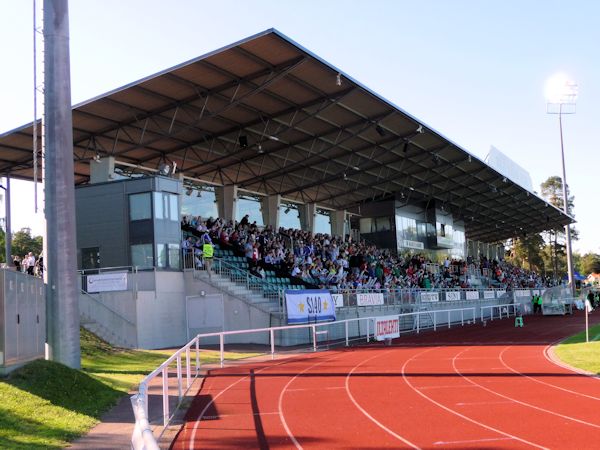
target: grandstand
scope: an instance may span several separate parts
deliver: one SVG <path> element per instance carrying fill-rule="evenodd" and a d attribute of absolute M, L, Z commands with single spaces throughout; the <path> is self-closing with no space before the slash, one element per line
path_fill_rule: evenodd
<path fill-rule="evenodd" d="M 340 316 L 365 314 L 367 309 L 358 310 L 357 293 L 365 289 L 382 295 L 382 303 L 368 313 L 422 308 L 419 288 L 436 288 L 437 301 L 500 302 L 507 285 L 496 276 L 496 269 L 505 274 L 513 269 L 489 263 L 502 258 L 504 239 L 564 226 L 574 220 L 439 133 L 274 29 L 269 30 L 143 79 L 73 107 L 73 154 L 75 166 L 78 265 L 81 270 L 80 308 L 84 324 L 110 341 L 123 346 L 153 348 L 182 345 L 191 333 L 261 327 L 285 323 L 284 291 L 323 286 L 341 294 Z M 184 202 L 192 201 L 191 191 L 202 194 L 194 198 L 216 208 L 212 217 L 233 229 L 239 224 L 238 206 L 244 196 L 253 199 L 258 220 L 255 239 L 264 233 L 279 241 L 283 256 L 295 256 L 290 266 L 263 267 L 264 273 L 257 274 L 243 251 L 218 244 L 211 278 L 191 253 L 182 252 L 182 241 L 195 233 L 181 228 Z M 372 248 L 365 256 L 382 257 L 380 270 L 408 270 L 406 254 L 422 255 L 423 270 L 416 279 L 389 284 L 374 272 L 363 281 L 340 276 L 340 263 L 321 257 L 321 263 L 329 261 L 330 276 L 292 276 L 297 265 L 298 231 L 279 230 L 289 208 L 298 213 L 298 228 L 313 237 L 318 234 L 317 215 L 327 215 L 331 224 L 325 238 L 348 251 L 356 244 Z M 34 127 L 29 124 L 0 136 L 0 170 L 12 178 L 33 179 L 32 136 Z M 191 313 L 206 314 L 207 321 L 190 321 Z M 520 283 L 515 288 L 541 288 L 536 279 L 532 285 Z M 207 304 L 215 305 L 217 312 L 207 312 Z M 459 292 L 448 297 L 447 288 Z M 424 306 L 437 307 L 433 301 Z"/>

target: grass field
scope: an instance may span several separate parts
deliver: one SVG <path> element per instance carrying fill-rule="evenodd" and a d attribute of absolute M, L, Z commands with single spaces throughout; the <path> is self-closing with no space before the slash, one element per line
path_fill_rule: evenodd
<path fill-rule="evenodd" d="M 571 366 L 579 368 L 595 374 L 600 374 L 600 324 L 589 328 L 589 343 L 585 343 L 585 331 L 569 338 L 556 347 L 555 353 L 562 361 Z M 598 338 L 598 340 L 593 339 Z"/>
<path fill-rule="evenodd" d="M 0 449 L 55 449 L 62 448 L 77 437 L 83 435 L 98 422 L 101 415 L 113 406 L 119 398 L 128 393 L 147 374 L 157 367 L 172 354 L 167 351 L 128 350 L 114 348 L 82 329 L 81 340 L 82 370 L 74 370 L 57 363 L 41 360 L 35 361 L 16 371 L 6 378 L 0 378 Z M 203 351 L 201 360 L 205 363 L 218 361 L 218 352 Z M 247 354 L 236 354 L 228 353 L 226 358 L 231 359 L 250 356 Z"/>

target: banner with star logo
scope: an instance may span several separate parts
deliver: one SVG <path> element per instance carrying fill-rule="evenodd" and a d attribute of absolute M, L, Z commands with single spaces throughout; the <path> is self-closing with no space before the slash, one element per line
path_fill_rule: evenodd
<path fill-rule="evenodd" d="M 335 321 L 335 304 L 328 290 L 286 290 L 285 294 L 287 310 L 287 324 L 299 324 L 329 321 Z"/>

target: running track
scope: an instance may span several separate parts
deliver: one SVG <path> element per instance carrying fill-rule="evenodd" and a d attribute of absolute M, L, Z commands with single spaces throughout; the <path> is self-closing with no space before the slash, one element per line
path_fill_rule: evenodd
<path fill-rule="evenodd" d="M 510 319 L 479 324 L 401 337 L 391 347 L 375 344 L 308 354 L 282 359 L 210 371 L 186 416 L 186 421 L 172 445 L 171 449 L 307 448 L 354 448 L 369 449 L 392 448 L 475 448 L 480 449 L 537 448 L 586 449 L 600 448 L 600 380 L 575 372 L 552 361 L 550 348 L 552 343 L 583 330 L 583 314 L 573 316 L 525 317 L 525 328 L 514 328 Z M 600 322 L 600 316 L 591 314 L 590 323 Z"/>

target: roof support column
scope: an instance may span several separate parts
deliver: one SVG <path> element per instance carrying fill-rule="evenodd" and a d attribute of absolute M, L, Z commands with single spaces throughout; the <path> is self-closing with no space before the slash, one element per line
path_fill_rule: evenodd
<path fill-rule="evenodd" d="M 261 198 L 261 206 L 263 218 L 263 222 L 266 226 L 270 226 L 276 232 L 279 228 L 279 209 L 281 202 L 281 196 L 278 194 L 274 195 L 271 195 Z"/>
<path fill-rule="evenodd" d="M 227 221 L 236 220 L 238 192 L 238 185 L 228 185 L 227 186 L 217 187 L 215 191 L 217 202 L 219 217 Z"/>
<path fill-rule="evenodd" d="M 331 232 L 332 236 L 340 237 L 344 239 L 347 233 L 346 210 L 336 210 L 330 212 Z"/>
<path fill-rule="evenodd" d="M 10 178 L 7 174 L 6 178 L 6 182 L 4 187 L 5 191 L 5 251 L 7 267 L 12 267 L 12 242 L 11 219 L 11 205 L 10 198 L 11 194 L 10 183 Z"/>
<path fill-rule="evenodd" d="M 301 229 L 305 231 L 309 231 L 314 234 L 315 230 L 316 221 L 317 207 L 316 203 L 309 203 L 305 204 L 299 205 L 298 209 Z"/>

